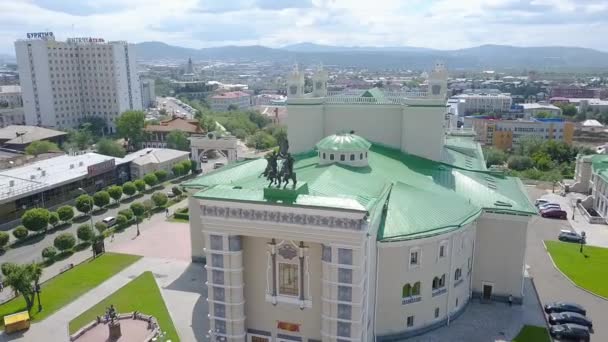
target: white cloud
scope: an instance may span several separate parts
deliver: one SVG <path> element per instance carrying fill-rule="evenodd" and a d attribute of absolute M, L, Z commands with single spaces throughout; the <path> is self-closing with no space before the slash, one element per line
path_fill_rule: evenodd
<path fill-rule="evenodd" d="M 608 4 L 603 0 L 376 0 L 177 0 L 165 1 L 131 0 L 0 0 L 0 53 L 13 53 L 13 41 L 24 37 L 26 32 L 52 31 L 61 39 L 71 36 L 93 36 L 133 42 L 157 40 L 172 44 L 198 48 L 228 44 L 257 44 L 276 46 L 306 41 L 329 44 L 389 46 L 406 45 L 445 49 L 454 49 L 484 44 L 537 45 L 564 45 L 588 47 L 606 50 L 605 38 L 608 34 Z"/>

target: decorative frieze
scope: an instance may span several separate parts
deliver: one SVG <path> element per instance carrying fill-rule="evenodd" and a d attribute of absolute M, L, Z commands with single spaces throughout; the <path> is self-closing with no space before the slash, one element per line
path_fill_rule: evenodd
<path fill-rule="evenodd" d="M 436 290 L 433 290 L 432 295 L 432 297 L 434 297 L 447 293 L 447 288 L 444 287 Z"/>
<path fill-rule="evenodd" d="M 416 295 L 418 296 L 411 296 L 402 298 L 402 305 L 412 304 L 413 303 L 420 302 L 422 298 L 420 295 Z"/>
<path fill-rule="evenodd" d="M 352 219 L 340 217 L 281 212 L 277 211 L 235 208 L 216 206 L 201 205 L 202 216 L 227 218 L 254 221 L 261 221 L 303 225 L 356 230 L 361 230 L 365 220 L 357 219 Z"/>

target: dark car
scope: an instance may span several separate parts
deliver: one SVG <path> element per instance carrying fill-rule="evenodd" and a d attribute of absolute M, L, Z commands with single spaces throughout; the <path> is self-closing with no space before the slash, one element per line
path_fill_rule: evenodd
<path fill-rule="evenodd" d="M 544 306 L 545 313 L 573 312 L 578 313 L 582 315 L 586 315 L 586 310 L 581 306 L 575 303 L 565 302 L 556 302 L 552 303 L 549 303 Z"/>
<path fill-rule="evenodd" d="M 581 235 L 573 231 L 563 230 L 562 230 L 558 236 L 559 241 L 572 242 L 579 243 L 584 242 L 585 238 Z"/>
<path fill-rule="evenodd" d="M 545 218 L 556 218 L 564 220 L 568 219 L 567 218 L 567 213 L 563 210 L 555 209 L 553 210 L 541 211 L 541 216 Z"/>
<path fill-rule="evenodd" d="M 550 327 L 550 333 L 553 338 L 563 341 L 590 341 L 590 333 L 588 328 L 584 326 L 576 324 L 563 324 Z"/>
<path fill-rule="evenodd" d="M 571 323 L 581 325 L 592 329 L 593 325 L 592 320 L 581 314 L 573 312 L 562 312 L 558 313 L 553 313 L 549 315 L 549 323 L 553 325 Z"/>

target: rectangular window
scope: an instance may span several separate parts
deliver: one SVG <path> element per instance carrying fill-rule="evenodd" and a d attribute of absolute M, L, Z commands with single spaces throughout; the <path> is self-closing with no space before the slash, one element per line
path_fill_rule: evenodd
<path fill-rule="evenodd" d="M 229 244 L 229 250 L 232 251 L 240 251 L 242 250 L 241 243 L 241 237 L 239 236 L 229 236 L 228 240 Z"/>
<path fill-rule="evenodd" d="M 217 317 L 225 318 L 226 314 L 225 304 L 214 303 L 213 305 L 214 311 L 214 316 Z"/>
<path fill-rule="evenodd" d="M 223 237 L 219 235 L 210 235 L 210 248 L 213 250 L 223 250 Z"/>
<path fill-rule="evenodd" d="M 219 270 L 212 270 L 212 280 L 214 284 L 224 285 L 224 272 Z"/>
<path fill-rule="evenodd" d="M 217 318 L 214 322 L 215 328 L 220 334 L 226 334 L 226 322 L 222 320 L 218 319 Z"/>
<path fill-rule="evenodd" d="M 338 282 L 341 283 L 352 284 L 352 277 L 353 279 L 352 269 L 348 269 L 340 268 L 338 270 Z"/>
<path fill-rule="evenodd" d="M 212 254 L 211 257 L 211 261 L 212 267 L 224 268 L 222 267 L 224 267 L 223 263 L 224 259 L 223 255 L 219 254 Z"/>
<path fill-rule="evenodd" d="M 416 249 L 416 251 L 411 251 L 410 254 L 410 264 L 411 266 L 415 266 L 419 265 L 419 253 Z"/>
<path fill-rule="evenodd" d="M 225 292 L 224 288 L 218 287 L 213 287 L 213 300 L 220 301 L 225 301 Z"/>
<path fill-rule="evenodd" d="M 338 304 L 338 318 L 341 319 L 351 320 L 352 314 L 352 308 L 350 305 L 344 304 Z"/>
<path fill-rule="evenodd" d="M 446 246 L 442 245 L 440 247 L 439 253 L 439 257 L 441 258 L 445 257 L 445 247 Z"/>
<path fill-rule="evenodd" d="M 435 308 L 434 317 L 437 318 L 439 317 L 440 310 L 439 308 Z"/>
<path fill-rule="evenodd" d="M 407 327 L 413 327 L 414 323 L 414 316 L 408 316 L 407 319 Z"/>
<path fill-rule="evenodd" d="M 351 323 L 342 322 L 338 321 L 340 322 L 337 322 L 337 336 L 344 337 L 350 337 L 351 335 Z"/>
<path fill-rule="evenodd" d="M 338 263 L 341 264 L 348 265 L 352 265 L 353 263 L 353 253 L 352 249 L 347 249 L 339 248 L 338 251 Z"/>
<path fill-rule="evenodd" d="M 296 264 L 279 263 L 279 295 L 294 296 L 298 297 L 299 293 L 299 266 Z"/>
<path fill-rule="evenodd" d="M 322 245 L 322 260 L 326 262 L 331 262 L 331 248 L 330 246 Z"/>
<path fill-rule="evenodd" d="M 338 286 L 338 300 L 340 301 L 351 302 L 352 300 L 352 288 L 347 286 Z"/>

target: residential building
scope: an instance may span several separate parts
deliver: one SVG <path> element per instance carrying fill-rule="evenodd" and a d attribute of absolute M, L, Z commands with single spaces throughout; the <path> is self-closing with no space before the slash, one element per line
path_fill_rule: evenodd
<path fill-rule="evenodd" d="M 23 104 L 20 86 L 12 85 L 6 86 L 0 86 L 0 127 L 5 127 L 11 125 L 21 125 L 25 124 L 25 118 L 23 110 Z"/>
<path fill-rule="evenodd" d="M 0 108 L 0 128 L 12 125 L 25 125 L 25 117 L 24 112 L 22 107 L 18 108 Z"/>
<path fill-rule="evenodd" d="M 210 107 L 213 111 L 217 111 L 224 112 L 229 110 L 229 107 L 233 107 L 242 110 L 248 110 L 251 106 L 251 94 L 241 91 L 232 91 L 230 92 L 225 92 L 214 95 L 209 97 L 208 99 Z"/>
<path fill-rule="evenodd" d="M 159 125 L 147 125 L 144 130 L 148 133 L 143 147 L 152 148 L 167 148 L 167 135 L 173 131 L 180 131 L 185 133 L 189 137 L 194 134 L 203 134 L 204 132 L 200 125 L 198 120 L 194 119 L 186 119 L 177 117 L 165 121 L 161 121 Z"/>
<path fill-rule="evenodd" d="M 597 113 L 604 113 L 608 112 L 608 100 L 590 99 L 570 99 L 569 103 L 570 103 L 578 107 L 577 108 L 578 112 L 584 113 L 589 111 Z"/>
<path fill-rule="evenodd" d="M 591 223 L 597 223 L 606 224 L 608 215 L 608 154 L 586 155 L 588 156 L 579 155 L 576 160 L 574 181 L 570 184 L 564 184 L 566 191 L 582 193 L 589 195 L 577 204 L 580 213 Z"/>
<path fill-rule="evenodd" d="M 550 97 L 578 98 L 594 98 L 596 94 L 596 90 L 575 86 L 557 86 L 551 88 L 550 93 Z"/>
<path fill-rule="evenodd" d="M 133 46 L 124 41 L 108 42 L 98 38 L 69 38 L 64 42 L 55 40 L 53 35 L 47 35 L 42 38 L 31 38 L 15 41 L 15 48 L 22 91 L 26 125 L 32 125 L 64 129 L 77 127 L 83 118 L 91 116 L 103 118 L 107 125 L 107 132 L 111 133 L 115 131 L 115 121 L 120 114 L 127 110 L 142 110 L 141 90 L 137 73 L 136 58 Z"/>
<path fill-rule="evenodd" d="M 446 137 L 445 127 L 447 72 L 440 64 L 429 74 L 428 92 L 408 95 L 369 91 L 369 96 L 346 94 L 327 97 L 325 75 L 322 70 L 313 74 L 313 93 L 304 94 L 304 75 L 296 70 L 288 78 L 288 137 L 298 183 L 276 187 L 260 176 L 268 166 L 264 158 L 249 160 L 204 175 L 185 184 L 193 194 L 189 200 L 192 252 L 193 261 L 206 260 L 207 290 L 209 309 L 209 334 L 213 340 L 230 342 L 311 341 L 346 341 L 357 342 L 402 340 L 447 324 L 458 317 L 473 297 L 506 302 L 511 297 L 516 305 L 523 300 L 527 224 L 536 211 L 527 198 L 519 179 L 487 171 L 479 144 L 466 137 Z"/>
<path fill-rule="evenodd" d="M 495 147 L 504 150 L 508 150 L 518 145 L 520 140 L 527 137 L 534 137 L 543 140 L 555 140 L 562 141 L 568 144 L 572 144 L 575 126 L 574 122 L 568 122 L 561 119 L 501 120 L 497 120 L 482 116 L 469 116 L 464 118 L 464 128 L 473 128 L 476 134 L 476 138 L 481 144 Z"/>
<path fill-rule="evenodd" d="M 156 106 L 155 83 L 155 79 L 141 79 L 140 84 L 141 84 L 141 88 L 142 108 L 146 109 L 148 108 L 152 108 Z"/>
<path fill-rule="evenodd" d="M 524 118 L 529 119 L 535 116 L 540 113 L 547 113 L 552 116 L 558 116 L 562 114 L 562 109 L 554 105 L 549 104 L 535 103 L 522 103 L 521 106 L 523 106 Z"/>
<path fill-rule="evenodd" d="M 588 119 L 580 123 L 579 129 L 584 132 L 603 132 L 605 131 L 605 127 L 598 121 L 594 119 Z"/>
<path fill-rule="evenodd" d="M 60 146 L 67 137 L 67 133 L 65 132 L 35 126 L 17 125 L 10 125 L 0 129 L 0 146 L 14 150 L 19 150 L 23 151 L 30 144 L 35 141 L 49 141 L 55 143 Z"/>
<path fill-rule="evenodd" d="M 159 170 L 163 170 L 170 174 L 174 165 L 189 159 L 189 151 L 182 151 L 164 148 L 162 149 L 145 149 L 132 153 L 124 158 L 131 159 L 130 170 L 131 179 L 136 179 L 141 178 L 146 174 L 154 172 Z"/>
<path fill-rule="evenodd" d="M 512 104 L 512 100 L 510 94 L 498 93 L 499 94 L 481 93 L 474 94 L 468 93 L 470 94 L 461 94 L 453 96 L 452 99 L 461 99 L 465 101 L 464 108 L 464 114 L 468 115 L 476 113 L 499 113 L 508 112 Z"/>

